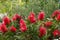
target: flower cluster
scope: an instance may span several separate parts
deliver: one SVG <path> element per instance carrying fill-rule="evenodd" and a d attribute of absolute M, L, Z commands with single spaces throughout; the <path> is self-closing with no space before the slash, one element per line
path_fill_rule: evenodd
<path fill-rule="evenodd" d="M 1 20 L 3 20 L 1 24 L 0 22 L 0 30 L 3 34 L 4 33 L 8 32 L 8 30 L 12 32 L 17 32 L 17 30 L 20 30 L 20 32 L 24 32 L 28 31 L 28 27 L 26 22 L 30 21 L 29 22 L 31 23 L 29 24 L 33 24 L 41 22 L 43 24 L 39 24 L 41 25 L 37 28 L 40 28 L 36 30 L 38 30 L 38 33 L 39 37 L 43 37 L 44 35 L 48 34 L 48 31 L 50 32 L 49 35 L 51 32 L 51 36 L 52 34 L 54 38 L 55 37 L 60 36 L 60 30 L 57 28 L 60 26 L 56 27 L 52 26 L 55 25 L 55 26 L 59 24 L 60 18 L 60 11 L 58 10 L 57 10 L 53 12 L 51 18 L 54 20 L 44 20 L 45 18 L 45 12 L 43 11 L 39 12 L 37 19 L 34 12 L 30 12 L 29 16 L 28 17 L 26 20 L 27 20 L 29 21 L 25 21 L 24 20 L 19 14 L 15 14 L 12 18 L 12 20 L 8 19 L 10 18 L 6 16 Z M 15 21 L 19 21 L 17 23 L 19 24 L 18 28 L 19 26 L 19 29 L 14 26 L 13 24 L 11 25 L 10 24 Z M 10 25 L 9 29 L 7 26 L 7 25 Z M 55 20 L 56 22 L 56 23 L 54 22 Z M 57 22 L 58 22 L 59 23 L 57 23 Z M 53 27 L 54 27 L 54 28 L 53 29 Z"/>

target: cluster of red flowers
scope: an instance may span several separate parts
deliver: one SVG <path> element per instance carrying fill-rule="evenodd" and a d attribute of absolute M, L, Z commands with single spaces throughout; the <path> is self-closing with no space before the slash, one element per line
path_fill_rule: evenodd
<path fill-rule="evenodd" d="M 35 23 L 40 20 L 43 21 L 45 17 L 45 15 L 44 11 L 41 11 L 40 13 L 39 11 L 38 18 L 36 18 L 34 12 L 30 12 L 30 16 L 29 14 L 28 19 L 30 22 L 31 23 Z M 25 22 L 20 15 L 16 14 L 15 14 L 12 19 L 14 21 L 20 20 L 19 21 L 19 28 L 21 32 L 23 32 L 27 31 L 28 27 L 27 29 L 27 26 Z M 45 35 L 47 31 L 47 28 L 45 27 L 51 27 L 53 23 L 52 21 L 46 21 L 45 23 L 44 21 L 44 26 L 40 26 L 39 31 L 39 36 L 41 37 Z M 7 26 L 5 26 L 11 23 L 9 22 L 12 22 L 6 15 L 3 19 L 3 21 L 0 25 L 0 30 L 4 33 L 8 31 L 8 30 Z M 54 18 L 58 21 L 60 21 L 60 11 L 58 10 L 57 10 L 53 12 L 52 17 L 53 18 Z M 60 31 L 57 29 L 52 32 L 52 34 L 55 36 L 53 37 L 57 36 L 60 36 Z M 9 29 L 11 32 L 16 32 L 17 28 L 13 27 L 15 26 L 13 24 Z"/>

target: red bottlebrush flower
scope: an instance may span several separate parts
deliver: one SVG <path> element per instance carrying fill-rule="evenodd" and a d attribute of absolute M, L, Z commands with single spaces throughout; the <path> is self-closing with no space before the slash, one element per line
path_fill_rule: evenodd
<path fill-rule="evenodd" d="M 46 23 L 45 21 L 45 26 L 48 27 L 49 27 L 53 24 L 52 23 L 51 21 L 47 21 Z"/>
<path fill-rule="evenodd" d="M 59 10 L 55 10 L 52 14 L 52 17 L 54 17 L 58 15 L 59 14 L 60 14 Z"/>
<path fill-rule="evenodd" d="M 11 32 L 16 32 L 17 29 L 13 26 L 11 26 L 10 29 Z"/>
<path fill-rule="evenodd" d="M 43 20 L 45 16 L 45 13 L 43 11 L 39 13 L 38 16 L 38 20 Z"/>
<path fill-rule="evenodd" d="M 21 19 L 21 16 L 19 14 L 15 14 L 12 19 L 14 20 L 12 21 L 19 19 Z"/>
<path fill-rule="evenodd" d="M 28 29 L 26 27 L 20 27 L 21 32 L 24 32 Z"/>
<path fill-rule="evenodd" d="M 35 23 L 36 21 L 35 15 L 34 12 L 30 12 L 30 16 L 29 14 L 28 19 L 31 23 Z"/>
<path fill-rule="evenodd" d="M 1 30 L 1 23 L 0 25 L 0 32 Z"/>
<path fill-rule="evenodd" d="M 20 23 L 20 26 L 26 26 L 26 24 L 22 18 L 19 23 Z"/>
<path fill-rule="evenodd" d="M 13 16 L 12 21 L 13 19 L 13 21 L 17 19 L 16 16 Z"/>
<path fill-rule="evenodd" d="M 4 25 L 9 24 L 10 24 L 11 21 L 6 15 L 3 19 L 3 22 L 6 24 Z"/>
<path fill-rule="evenodd" d="M 1 26 L 1 31 L 4 33 L 8 31 L 8 29 L 4 23 L 2 23 Z"/>
<path fill-rule="evenodd" d="M 0 27 L 0 32 L 1 30 L 1 25 Z"/>
<path fill-rule="evenodd" d="M 60 13 L 58 16 L 57 14 L 56 20 L 59 21 L 60 21 Z"/>
<path fill-rule="evenodd" d="M 41 37 L 45 35 L 46 33 L 46 28 L 44 27 L 40 27 L 39 30 L 39 36 Z"/>
<path fill-rule="evenodd" d="M 26 24 L 22 18 L 20 21 L 20 28 L 21 32 L 25 32 L 27 29 Z"/>
<path fill-rule="evenodd" d="M 55 30 L 54 29 L 53 34 L 54 37 L 59 36 L 59 30 Z"/>

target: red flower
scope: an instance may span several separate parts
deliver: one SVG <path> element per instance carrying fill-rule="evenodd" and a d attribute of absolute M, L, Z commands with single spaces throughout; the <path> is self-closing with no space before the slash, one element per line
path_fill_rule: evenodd
<path fill-rule="evenodd" d="M 20 26 L 26 26 L 26 24 L 22 18 L 19 23 L 20 23 Z"/>
<path fill-rule="evenodd" d="M 26 27 L 20 27 L 21 32 L 24 32 L 28 29 Z"/>
<path fill-rule="evenodd" d="M 57 21 L 60 21 L 60 13 L 56 18 Z"/>
<path fill-rule="evenodd" d="M 3 19 L 3 22 L 6 24 L 10 24 L 10 20 L 6 15 Z"/>
<path fill-rule="evenodd" d="M 13 16 L 12 21 L 13 19 L 13 21 L 17 19 L 16 16 Z"/>
<path fill-rule="evenodd" d="M 47 21 L 46 23 L 45 21 L 45 26 L 48 27 L 49 27 L 53 24 L 52 23 L 51 21 Z"/>
<path fill-rule="evenodd" d="M 35 14 L 32 12 L 30 12 L 30 16 L 29 14 L 28 19 L 31 23 L 35 23 L 36 21 Z"/>
<path fill-rule="evenodd" d="M 1 30 L 1 22 L 0 24 L 0 32 Z"/>
<path fill-rule="evenodd" d="M 17 29 L 13 26 L 11 26 L 10 29 L 11 32 L 16 32 Z"/>
<path fill-rule="evenodd" d="M 39 36 L 41 37 L 45 35 L 46 33 L 46 28 L 44 27 L 40 27 L 39 30 Z"/>
<path fill-rule="evenodd" d="M 12 19 L 14 20 L 12 21 L 19 19 L 21 19 L 21 16 L 19 14 L 15 14 Z"/>
<path fill-rule="evenodd" d="M 22 18 L 20 21 L 20 28 L 21 32 L 25 32 L 27 29 L 26 24 Z"/>
<path fill-rule="evenodd" d="M 8 29 L 4 23 L 2 23 L 1 26 L 1 31 L 4 33 L 8 31 Z"/>
<path fill-rule="evenodd" d="M 59 10 L 55 10 L 52 14 L 52 17 L 54 17 L 58 15 L 59 14 L 60 14 Z"/>
<path fill-rule="evenodd" d="M 1 24 L 0 26 L 0 32 L 1 30 Z"/>
<path fill-rule="evenodd" d="M 55 30 L 54 29 L 53 34 L 54 37 L 59 36 L 59 30 Z"/>
<path fill-rule="evenodd" d="M 38 20 L 43 20 L 45 16 L 45 13 L 43 11 L 39 13 L 38 16 Z"/>

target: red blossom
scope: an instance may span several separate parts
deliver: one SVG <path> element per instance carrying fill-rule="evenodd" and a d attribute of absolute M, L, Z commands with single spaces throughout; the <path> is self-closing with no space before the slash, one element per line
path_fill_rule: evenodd
<path fill-rule="evenodd" d="M 60 13 L 58 16 L 57 14 L 56 20 L 59 21 L 60 21 Z"/>
<path fill-rule="evenodd" d="M 54 29 L 53 34 L 54 37 L 59 36 L 59 30 L 55 30 Z"/>
<path fill-rule="evenodd" d="M 3 22 L 6 24 L 4 25 L 9 24 L 10 24 L 11 21 L 6 15 L 3 19 Z"/>
<path fill-rule="evenodd" d="M 46 28 L 44 27 L 40 27 L 39 30 L 39 36 L 41 37 L 45 35 L 46 33 Z"/>
<path fill-rule="evenodd" d="M 58 15 L 59 13 L 60 15 L 60 11 L 59 10 L 55 10 L 52 14 L 52 17 L 54 17 Z"/>
<path fill-rule="evenodd" d="M 20 27 L 21 32 L 24 32 L 28 29 L 26 27 Z"/>
<path fill-rule="evenodd" d="M 4 23 L 2 23 L 1 26 L 1 31 L 4 33 L 8 31 L 8 29 Z"/>
<path fill-rule="evenodd" d="M 19 19 L 20 21 L 21 17 L 19 14 L 15 14 L 12 19 L 14 22 L 14 20 L 18 20 Z"/>
<path fill-rule="evenodd" d="M 38 20 L 43 20 L 45 16 L 45 14 L 42 10 L 42 12 L 39 12 L 38 16 Z"/>
<path fill-rule="evenodd" d="M 10 29 L 11 32 L 16 32 L 17 29 L 13 26 L 11 26 Z"/>
<path fill-rule="evenodd" d="M 1 30 L 1 25 L 0 27 L 0 32 Z"/>
<path fill-rule="evenodd" d="M 21 19 L 20 22 L 20 28 L 21 32 L 25 32 L 27 29 L 26 23 L 25 23 L 23 19 Z"/>
<path fill-rule="evenodd" d="M 51 21 L 47 21 L 46 23 L 45 21 L 45 26 L 48 27 L 49 27 L 53 24 L 52 23 Z"/>
<path fill-rule="evenodd" d="M 34 12 L 30 12 L 30 16 L 29 14 L 28 19 L 31 23 L 35 23 L 36 21 L 35 15 Z"/>
<path fill-rule="evenodd" d="M 12 18 L 13 21 L 17 19 L 14 15 Z"/>

